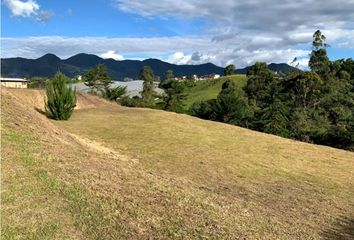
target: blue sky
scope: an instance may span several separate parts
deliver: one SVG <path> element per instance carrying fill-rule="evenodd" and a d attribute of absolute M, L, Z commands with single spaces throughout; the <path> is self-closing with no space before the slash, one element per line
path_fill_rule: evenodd
<path fill-rule="evenodd" d="M 128 0 L 63 0 L 57 1 L 45 0 L 3 0 L 1 7 L 2 57 L 19 57 L 36 58 L 48 52 L 53 53 L 62 58 L 66 58 L 81 52 L 96 54 L 102 57 L 120 60 L 127 59 L 159 58 L 176 64 L 196 64 L 210 62 L 222 66 L 232 63 L 239 67 L 250 65 L 256 61 L 277 62 L 290 62 L 294 57 L 298 57 L 301 68 L 306 66 L 313 32 L 319 28 L 327 37 L 327 42 L 332 46 L 328 50 L 331 59 L 354 57 L 354 0 L 327 1 L 301 0 L 296 1 L 262 0 L 246 1 L 226 0 L 222 2 L 202 0 L 162 0 L 158 1 Z"/>

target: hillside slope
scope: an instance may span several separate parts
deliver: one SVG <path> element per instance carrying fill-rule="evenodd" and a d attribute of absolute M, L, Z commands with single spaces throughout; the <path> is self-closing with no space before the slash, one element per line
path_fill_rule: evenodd
<path fill-rule="evenodd" d="M 202 238 L 245 239 L 349 239 L 353 237 L 354 185 L 354 153 L 341 150 L 298 142 L 229 125 L 201 120 L 189 116 L 148 109 L 131 109 L 118 106 L 95 97 L 82 94 L 78 96 L 78 107 L 69 121 L 59 122 L 49 120 L 39 112 L 43 104 L 43 93 L 36 90 L 18 90 L 2 89 L 2 215 L 2 239 L 149 239 L 189 239 Z"/>
<path fill-rule="evenodd" d="M 194 103 L 196 103 L 212 99 L 216 99 L 222 88 L 222 84 L 227 80 L 231 80 L 235 82 L 237 86 L 242 87 L 245 85 L 247 80 L 246 75 L 232 75 L 230 76 L 222 77 L 218 79 L 214 79 L 199 81 L 195 82 L 195 86 L 191 87 L 187 87 L 185 90 L 186 97 L 183 102 L 185 110 L 188 110 L 190 106 Z"/>

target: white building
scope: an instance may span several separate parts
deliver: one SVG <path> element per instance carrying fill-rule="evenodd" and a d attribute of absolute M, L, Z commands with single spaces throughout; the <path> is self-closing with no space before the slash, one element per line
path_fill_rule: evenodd
<path fill-rule="evenodd" d="M 11 88 L 27 88 L 27 84 L 28 80 L 20 78 L 2 78 L 2 77 L 0 78 L 1 86 Z"/>

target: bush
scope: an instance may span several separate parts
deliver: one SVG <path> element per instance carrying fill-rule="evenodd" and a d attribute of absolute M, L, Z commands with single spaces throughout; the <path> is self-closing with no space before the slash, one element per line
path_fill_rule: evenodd
<path fill-rule="evenodd" d="M 190 115 L 198 117 L 203 119 L 210 120 L 216 120 L 215 105 L 216 107 L 216 99 L 212 99 L 210 100 L 199 102 L 193 103 L 193 104 L 189 109 L 188 111 Z"/>
<path fill-rule="evenodd" d="M 46 85 L 49 80 L 49 79 L 41 77 L 33 77 L 29 80 L 28 84 L 28 88 L 42 88 L 42 89 L 46 87 Z"/>
<path fill-rule="evenodd" d="M 165 91 L 165 93 L 163 97 L 162 96 L 163 101 L 159 104 L 161 108 L 161 109 L 174 112 L 180 113 L 184 112 L 183 103 L 184 98 L 185 100 L 186 94 L 184 94 L 184 84 L 180 82 L 173 80 L 165 80 L 161 86 Z"/>
<path fill-rule="evenodd" d="M 76 105 L 76 90 L 74 90 L 70 87 L 67 86 L 67 79 L 65 75 L 59 72 L 58 72 L 51 81 L 49 81 L 46 87 L 46 91 L 45 110 L 48 116 L 56 120 L 65 120 L 69 119 Z"/>
<path fill-rule="evenodd" d="M 126 87 L 121 86 L 116 86 L 118 87 L 111 89 L 109 87 L 106 91 L 105 96 L 105 98 L 112 101 L 116 101 L 124 95 L 126 94 L 127 90 L 126 91 L 127 87 L 125 86 Z"/>
<path fill-rule="evenodd" d="M 122 97 L 119 101 L 119 102 L 122 106 L 131 107 L 145 107 L 144 102 L 140 97 L 136 96 L 133 97 L 126 96 Z"/>

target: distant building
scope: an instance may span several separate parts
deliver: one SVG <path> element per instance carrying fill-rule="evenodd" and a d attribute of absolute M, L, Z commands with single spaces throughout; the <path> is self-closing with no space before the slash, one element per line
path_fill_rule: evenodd
<path fill-rule="evenodd" d="M 220 74 L 215 74 L 213 78 L 213 79 L 217 79 L 220 78 Z"/>
<path fill-rule="evenodd" d="M 27 88 L 27 86 L 28 80 L 20 78 L 2 78 L 2 77 L 0 78 L 1 86 L 11 88 Z"/>

